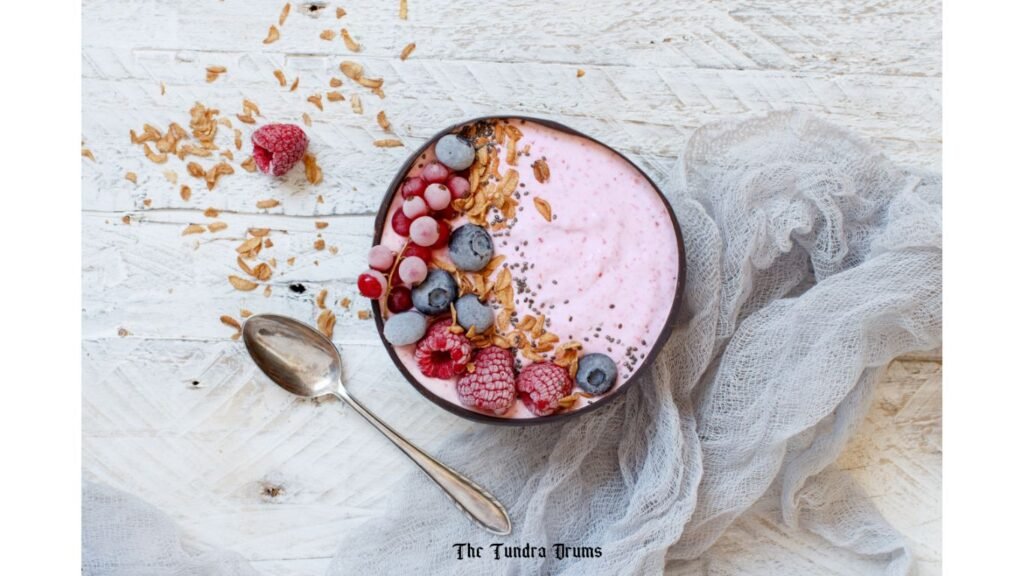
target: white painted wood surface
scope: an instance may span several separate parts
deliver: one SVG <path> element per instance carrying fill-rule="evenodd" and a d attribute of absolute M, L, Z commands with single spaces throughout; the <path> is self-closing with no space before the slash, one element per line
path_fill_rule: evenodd
<path fill-rule="evenodd" d="M 559 119 L 625 151 L 656 179 L 664 179 L 694 128 L 710 120 L 789 107 L 806 109 L 868 137 L 901 163 L 937 169 L 941 160 L 941 17 L 939 0 L 596 2 L 539 3 L 528 1 L 474 3 L 410 0 L 409 20 L 398 19 L 398 1 L 327 2 L 316 18 L 295 3 L 277 44 L 261 44 L 285 2 L 278 0 L 83 0 L 83 141 L 96 160 L 83 159 L 84 310 L 83 461 L 85 475 L 139 495 L 173 515 L 192 540 L 239 551 L 266 575 L 322 574 L 340 534 L 372 516 L 408 466 L 354 415 L 335 404 L 298 401 L 266 385 L 218 317 L 245 308 L 314 320 L 316 291 L 327 287 L 338 320 L 335 332 L 353 392 L 428 449 L 450 432 L 470 427 L 409 391 L 379 345 L 372 323 L 358 319 L 354 282 L 369 246 L 372 217 L 387 183 L 410 149 L 452 121 L 480 114 L 515 112 Z M 886 517 L 910 537 L 923 574 L 938 574 L 941 566 L 941 360 L 935 355 L 895 362 L 861 433 L 839 461 L 861 480 Z M 311 147 L 324 171 L 324 183 L 310 187 L 298 168 L 282 184 L 238 169 L 210 193 L 174 158 L 161 167 L 149 162 L 127 134 L 148 122 L 164 129 L 172 120 L 187 126 L 188 110 L 196 100 L 234 117 L 245 97 L 257 102 L 267 120 L 300 122 L 303 111 L 312 115 Z M 751 513 L 717 544 L 730 572 L 779 573 L 772 559 L 793 558 L 786 574 L 861 574 L 871 562 L 838 553 L 805 535 L 777 532 Z M 234 249 L 248 227 L 269 227 L 279 265 L 269 297 L 232 290 L 225 277 L 234 271 Z M 324 93 L 342 58 L 360 61 L 371 75 L 385 78 L 385 100 L 363 93 L 366 113 L 357 116 L 347 103 L 326 103 L 322 113 L 304 100 L 314 92 Z M 384 135 L 372 118 L 383 107 L 406 148 L 378 149 L 370 143 Z M 202 213 L 209 205 L 221 210 L 227 231 L 182 237 L 188 223 L 209 223 Z M 317 37 L 323 29 L 345 26 L 364 47 L 359 55 Z M 322 237 L 340 253 L 313 250 L 314 220 L 329 221 Z M 280 88 L 272 75 L 275 68 L 302 79 L 296 93 Z M 195 193 L 186 203 L 162 172 L 172 169 Z M 229 71 L 212 84 L 204 80 L 208 65 L 224 65 Z M 255 202 L 268 197 L 282 201 L 275 209 L 257 210 Z M 418 47 L 404 63 L 397 56 L 409 41 Z M 704 568 L 693 564 L 669 567 L 684 574 Z M 346 295 L 356 303 L 346 312 L 337 303 Z M 299 281 L 308 288 L 301 296 L 287 287 Z M 128 170 L 138 173 L 138 185 L 123 179 Z M 337 5 L 348 13 L 336 21 Z M 346 79 L 345 95 L 356 91 Z"/>

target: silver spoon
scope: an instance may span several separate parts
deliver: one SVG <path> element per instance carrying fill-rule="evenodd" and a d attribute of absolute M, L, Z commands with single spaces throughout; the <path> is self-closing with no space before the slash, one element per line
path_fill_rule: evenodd
<path fill-rule="evenodd" d="M 331 341 L 312 327 L 285 316 L 262 314 L 247 318 L 243 330 L 243 339 L 247 349 L 256 364 L 271 380 L 292 394 L 307 398 L 333 396 L 346 402 L 387 437 L 412 460 L 451 497 L 456 505 L 489 532 L 505 536 L 511 532 L 511 524 L 506 510 L 496 499 L 473 482 L 436 460 L 408 441 L 355 400 L 344 387 L 341 376 L 341 357 Z"/>

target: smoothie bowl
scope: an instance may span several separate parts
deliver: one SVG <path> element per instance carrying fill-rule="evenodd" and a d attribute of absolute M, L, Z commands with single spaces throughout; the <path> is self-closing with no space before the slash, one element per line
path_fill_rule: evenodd
<path fill-rule="evenodd" d="M 523 425 L 550 422 L 592 411 L 619 396 L 648 367 L 667 338 L 670 321 L 680 305 L 684 282 L 684 247 L 679 227 L 666 199 L 648 177 L 625 157 L 591 138 L 552 121 L 504 116 L 473 119 L 440 132 L 410 157 L 391 184 L 377 217 L 368 270 L 358 278 L 360 293 L 373 300 L 375 320 L 383 342 L 396 366 L 420 393 L 447 410 L 470 419 L 496 424 Z"/>

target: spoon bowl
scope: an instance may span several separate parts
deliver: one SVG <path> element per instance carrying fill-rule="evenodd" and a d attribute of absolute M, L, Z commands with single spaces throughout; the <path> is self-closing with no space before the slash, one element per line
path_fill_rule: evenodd
<path fill-rule="evenodd" d="M 242 332 L 243 341 L 250 355 L 260 369 L 278 385 L 293 394 L 307 398 L 318 397 L 335 393 L 342 384 L 340 356 L 330 340 L 312 327 L 283 316 L 267 314 L 253 316 L 245 322 Z"/>
<path fill-rule="evenodd" d="M 280 387 L 297 396 L 312 398 L 330 395 L 346 402 L 390 440 L 420 467 L 452 500 L 458 508 L 489 532 L 504 535 L 511 533 L 511 523 L 505 508 L 490 494 L 467 478 L 438 461 L 407 440 L 352 397 L 343 386 L 340 355 L 331 341 L 317 330 L 296 320 L 284 316 L 265 314 L 252 316 L 246 320 L 242 331 L 244 344 L 258 367 Z"/>

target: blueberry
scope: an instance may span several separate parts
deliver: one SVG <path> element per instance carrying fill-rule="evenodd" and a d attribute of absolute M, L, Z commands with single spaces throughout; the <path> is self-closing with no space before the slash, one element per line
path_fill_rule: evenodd
<path fill-rule="evenodd" d="M 486 230 L 478 225 L 466 224 L 451 232 L 448 244 L 450 258 L 457 268 L 461 270 L 475 272 L 484 268 L 492 258 L 494 251 L 492 239 Z"/>
<path fill-rule="evenodd" d="M 576 379 L 576 384 L 587 393 L 596 394 L 602 394 L 608 391 L 615 383 L 617 372 L 616 365 L 609 356 L 599 353 L 593 353 L 582 356 L 579 361 Z"/>
<path fill-rule="evenodd" d="M 446 271 L 439 269 L 433 269 L 428 274 L 426 279 L 412 290 L 412 298 L 414 307 L 424 314 L 433 315 L 448 311 L 450 305 L 458 295 L 458 289 L 454 278 Z"/>
<path fill-rule="evenodd" d="M 475 150 L 472 144 L 468 141 L 453 134 L 448 134 L 439 139 L 435 145 L 435 153 L 437 160 L 454 171 L 462 170 L 470 167 L 475 157 Z"/>
<path fill-rule="evenodd" d="M 427 320 L 425 316 L 419 312 L 410 310 L 405 312 L 393 315 L 387 320 L 384 326 L 384 336 L 387 341 L 396 346 L 401 346 L 415 343 L 421 339 L 425 333 L 427 328 Z"/>
<path fill-rule="evenodd" d="M 484 304 L 475 295 L 467 294 L 458 299 L 455 303 L 455 307 L 458 324 L 468 331 L 472 325 L 476 327 L 476 333 L 482 333 L 492 326 L 494 319 L 494 313 L 492 309 Z"/>

